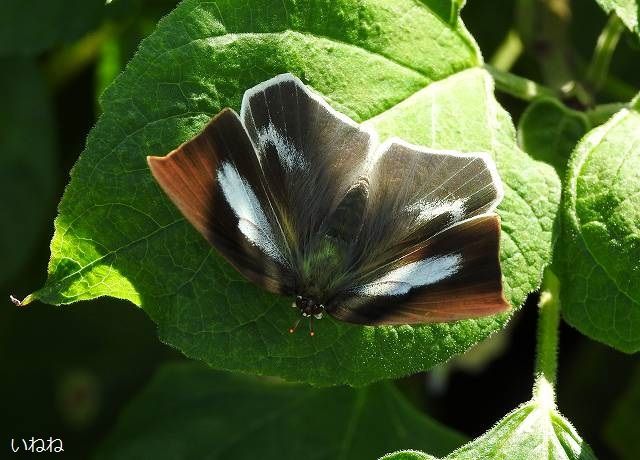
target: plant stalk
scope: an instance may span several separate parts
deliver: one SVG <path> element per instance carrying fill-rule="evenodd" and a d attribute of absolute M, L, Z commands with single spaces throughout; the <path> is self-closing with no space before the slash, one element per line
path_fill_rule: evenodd
<path fill-rule="evenodd" d="M 501 71 L 508 72 L 513 66 L 522 54 L 524 50 L 523 44 L 517 32 L 513 29 L 508 31 L 508 32 L 503 41 L 488 62 L 495 68 Z"/>
<path fill-rule="evenodd" d="M 598 38 L 595 50 L 586 75 L 586 83 L 593 92 L 600 90 L 607 79 L 611 61 L 617 45 L 625 27 L 618 15 L 612 14 L 609 18 L 604 28 Z"/>
<path fill-rule="evenodd" d="M 533 81 L 499 69 L 489 64 L 485 64 L 484 67 L 491 75 L 495 82 L 497 90 L 504 92 L 522 100 L 529 101 L 542 96 L 557 97 L 556 92 L 550 88 Z"/>
<path fill-rule="evenodd" d="M 551 408 L 555 408 L 555 388 L 557 377 L 557 365 L 558 335 L 560 320 L 560 305 L 559 294 L 560 282 L 554 273 L 547 268 L 544 275 L 538 308 L 539 312 L 535 372 L 535 380 L 532 398 L 542 405 Z"/>

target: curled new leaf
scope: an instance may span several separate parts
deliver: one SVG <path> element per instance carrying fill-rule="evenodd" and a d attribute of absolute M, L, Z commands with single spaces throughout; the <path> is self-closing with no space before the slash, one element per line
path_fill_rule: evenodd
<path fill-rule="evenodd" d="M 596 458 L 589 446 L 584 443 L 570 423 L 559 414 L 556 410 L 536 401 L 532 401 L 519 407 L 507 415 L 494 427 L 485 434 L 446 456 L 443 460 L 507 459 L 512 460 L 595 460 Z M 383 457 L 387 460 L 431 459 L 431 456 L 406 456 L 406 453 L 400 452 Z"/>

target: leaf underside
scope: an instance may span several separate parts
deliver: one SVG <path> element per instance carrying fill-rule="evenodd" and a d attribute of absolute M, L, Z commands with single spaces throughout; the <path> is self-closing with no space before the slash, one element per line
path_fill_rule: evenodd
<path fill-rule="evenodd" d="M 197 133 L 212 116 L 227 106 L 238 110 L 244 90 L 279 73 L 292 72 L 320 93 L 338 110 L 377 129 L 383 138 L 394 134 L 410 142 L 459 151 L 489 151 L 495 159 L 507 193 L 498 211 L 502 219 L 501 259 L 506 297 L 515 308 L 539 285 L 541 270 L 550 257 L 551 227 L 559 200 L 559 180 L 552 167 L 530 159 L 517 147 L 512 122 L 493 97 L 493 82 L 484 70 L 477 46 L 453 11 L 455 6 L 446 1 L 381 0 L 320 2 L 305 0 L 198 1 L 187 0 L 160 22 L 155 33 L 145 40 L 123 74 L 106 90 L 101 100 L 105 112 L 89 136 L 87 147 L 74 168 L 56 219 L 48 281 L 33 297 L 50 304 L 64 304 L 106 295 L 127 299 L 142 307 L 158 325 L 160 339 L 217 368 L 278 376 L 320 385 L 343 384 L 357 385 L 425 370 L 463 351 L 505 325 L 508 315 L 445 324 L 389 327 L 359 327 L 324 319 L 316 324 L 316 337 L 286 332 L 300 314 L 290 308 L 291 300 L 267 294 L 241 279 L 182 218 L 153 181 L 145 162 L 146 154 L 163 155 Z"/>
<path fill-rule="evenodd" d="M 639 4 L 637 0 L 596 0 L 599 5 L 608 13 L 613 13 L 617 14 L 629 30 L 635 31 L 638 34 L 640 34 L 640 30 L 638 26 L 638 13 L 640 10 Z"/>

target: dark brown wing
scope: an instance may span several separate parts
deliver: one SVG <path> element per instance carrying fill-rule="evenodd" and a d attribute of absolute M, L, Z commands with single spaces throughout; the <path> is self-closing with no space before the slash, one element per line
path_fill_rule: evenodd
<path fill-rule="evenodd" d="M 508 310 L 509 306 L 503 296 L 499 255 L 500 220 L 496 214 L 485 214 L 461 222 L 426 240 L 420 248 L 387 266 L 381 267 L 361 284 L 341 293 L 328 304 L 327 311 L 336 318 L 348 322 L 371 325 L 388 324 L 410 324 L 452 321 L 494 314 Z"/>
<path fill-rule="evenodd" d="M 271 292 L 282 293 L 291 293 L 294 284 L 290 260 L 290 254 L 271 204 L 271 198 L 265 185 L 265 180 L 253 146 L 237 115 L 231 109 L 225 109 L 210 122 L 201 133 L 164 157 L 148 157 L 148 162 L 154 177 L 165 192 L 192 225 L 245 277 Z"/>
<path fill-rule="evenodd" d="M 311 91 L 297 78 L 289 74 L 282 74 L 247 91 L 242 102 L 241 118 L 257 150 L 263 170 L 269 179 L 269 188 L 277 207 L 276 211 L 290 245 L 303 258 L 310 241 L 325 230 L 327 218 L 332 215 L 342 200 L 363 172 L 366 159 L 376 141 L 375 135 L 345 116 L 332 109 L 323 99 Z"/>

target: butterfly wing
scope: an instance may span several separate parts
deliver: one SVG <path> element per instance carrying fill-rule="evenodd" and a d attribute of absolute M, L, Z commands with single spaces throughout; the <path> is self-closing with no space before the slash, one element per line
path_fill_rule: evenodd
<path fill-rule="evenodd" d="M 271 292 L 282 293 L 292 293 L 294 281 L 290 260 L 290 254 L 272 206 L 272 199 L 265 185 L 265 179 L 252 144 L 237 115 L 231 109 L 225 109 L 210 122 L 201 133 L 164 157 L 148 157 L 148 162 L 153 175 L 161 187 L 192 225 L 245 277 Z"/>
<path fill-rule="evenodd" d="M 290 245 L 302 258 L 310 243 L 319 233 L 326 219 L 333 214 L 346 195 L 363 172 L 367 157 L 376 142 L 375 134 L 334 110 L 320 97 L 312 92 L 295 77 L 289 74 L 282 74 L 247 91 L 242 102 L 241 118 L 257 150 L 263 170 L 269 179 L 268 186 L 276 204 L 278 216 Z"/>
<path fill-rule="evenodd" d="M 446 321 L 483 316 L 506 310 L 509 306 L 503 297 L 499 259 L 500 220 L 493 212 L 503 195 L 501 183 L 491 159 L 482 154 L 461 154 L 430 150 L 397 141 L 390 141 L 381 147 L 379 157 L 370 174 L 368 209 L 357 242 L 359 258 L 354 264 L 356 274 L 331 301 L 328 310 L 336 318 L 346 321 L 365 324 L 404 324 Z"/>
<path fill-rule="evenodd" d="M 372 274 L 368 281 L 337 296 L 327 308 L 331 315 L 343 321 L 361 324 L 413 324 L 450 321 L 485 316 L 504 311 L 509 308 L 503 296 L 498 251 L 500 229 L 499 216 L 483 214 L 452 226 L 426 241 L 422 246 L 398 260 L 385 270 Z"/>
<path fill-rule="evenodd" d="M 367 215 L 359 240 L 360 251 L 365 257 L 361 266 L 365 272 L 375 268 L 376 264 L 389 262 L 410 251 L 422 242 L 448 227 L 480 214 L 493 212 L 503 197 L 502 185 L 493 161 L 487 154 L 464 154 L 426 149 L 394 139 L 383 144 L 379 150 L 378 159 L 370 173 L 370 197 Z"/>

